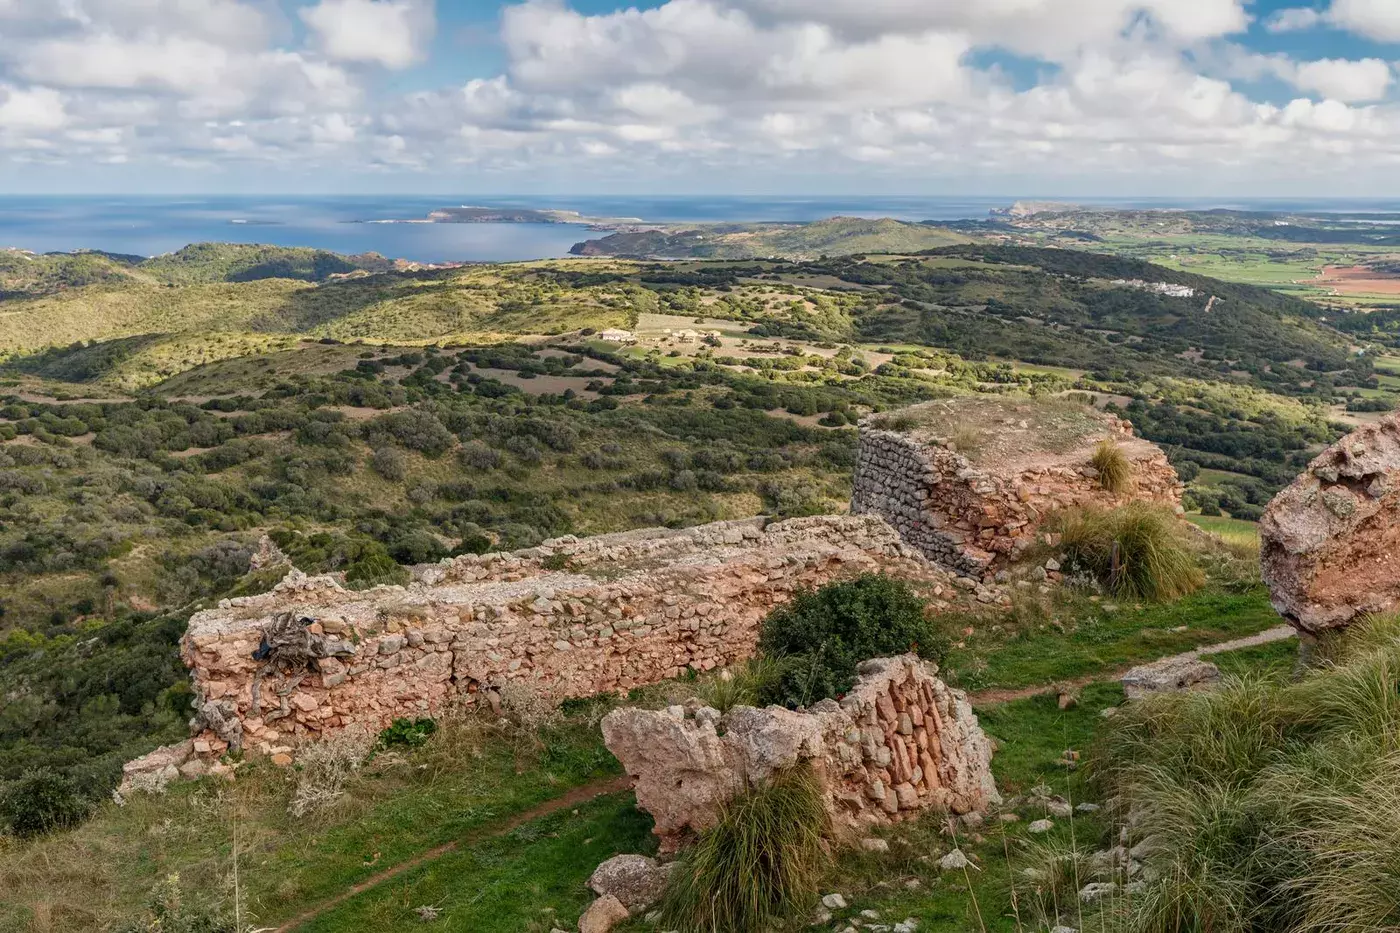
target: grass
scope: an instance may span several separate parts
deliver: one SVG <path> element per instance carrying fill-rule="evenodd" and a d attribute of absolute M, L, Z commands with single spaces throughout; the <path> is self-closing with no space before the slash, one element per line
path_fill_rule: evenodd
<path fill-rule="evenodd" d="M 57 930 L 99 930 L 139 910 L 158 881 L 176 871 L 193 894 L 226 908 L 235 826 L 246 853 L 240 868 L 246 911 L 262 925 L 275 924 L 425 850 L 487 829 L 495 822 L 594 779 L 617 774 L 618 764 L 606 751 L 590 719 L 576 720 L 532 737 L 469 719 L 445 722 L 428 746 L 408 756 L 382 755 L 347 782 L 344 802 L 317 819 L 296 820 L 286 812 L 293 792 L 292 775 L 256 762 L 229 787 L 210 781 L 177 786 L 163 798 L 136 797 L 124 807 L 104 806 L 94 819 L 75 830 L 24 844 L 0 837 L 0 931 L 43 929 L 36 918 L 49 917 Z"/>
<path fill-rule="evenodd" d="M 825 838 L 828 832 L 828 819 L 820 783 L 806 766 L 778 774 L 767 784 L 735 797 L 725 806 L 717 825 L 703 832 L 673 872 L 663 903 L 661 923 L 686 933 L 756 933 L 811 909 L 817 901 L 818 882 L 826 861 Z"/>
<path fill-rule="evenodd" d="M 1135 840 L 1151 837 L 1156 844 L 1143 858 L 1155 879 L 1122 910 L 1114 929 L 1140 933 L 1212 929 L 1264 929 L 1292 933 L 1332 930 L 1378 931 L 1400 924 L 1400 867 L 1393 841 L 1400 829 L 1400 745 L 1395 737 L 1400 726 L 1400 624 L 1387 620 L 1370 623 L 1328 646 L 1334 661 L 1296 682 L 1280 675 L 1236 677 L 1216 692 L 1173 696 L 1135 704 L 1113 720 L 1094 756 L 1096 783 L 1121 815 L 1131 812 Z"/>
<path fill-rule="evenodd" d="M 1020 625 L 1014 617 L 967 619 L 972 631 L 944 657 L 943 670 L 950 683 L 968 690 L 1014 689 L 1090 677 L 1183 651 L 1260 632 L 1280 624 L 1263 587 L 1252 587 L 1244 592 L 1229 592 L 1213 585 L 1173 603 L 1114 603 L 1079 597 L 1049 607 L 1044 620 Z"/>
<path fill-rule="evenodd" d="M 490 838 L 453 852 L 349 900 L 298 929 L 303 933 L 354 933 L 365 930 L 388 931 L 424 928 L 415 908 L 429 905 L 441 911 L 432 929 L 465 933 L 484 931 L 547 931 L 556 926 L 572 930 L 593 897 L 584 884 L 596 866 L 616 854 L 647 851 L 654 848 L 650 817 L 637 809 L 631 793 L 603 796 L 570 812 L 561 812 L 527 824 L 501 836 Z"/>
<path fill-rule="evenodd" d="M 1133 467 L 1119 445 L 1110 439 L 1105 439 L 1096 447 L 1090 463 L 1098 473 L 1098 480 L 1104 490 L 1116 495 L 1124 494 L 1133 487 Z"/>
<path fill-rule="evenodd" d="M 1185 517 L 1193 524 L 1219 537 L 1228 544 L 1257 550 L 1259 545 L 1259 530 L 1256 522 L 1219 516 L 1214 517 L 1191 514 Z"/>
<path fill-rule="evenodd" d="M 1066 514 L 1060 527 L 1067 571 L 1088 573 L 1119 597 L 1164 600 L 1179 598 L 1199 588 L 1205 579 L 1194 554 L 1186 545 L 1175 516 L 1165 509 L 1142 503 L 1134 503 L 1110 511 L 1087 509 Z"/>

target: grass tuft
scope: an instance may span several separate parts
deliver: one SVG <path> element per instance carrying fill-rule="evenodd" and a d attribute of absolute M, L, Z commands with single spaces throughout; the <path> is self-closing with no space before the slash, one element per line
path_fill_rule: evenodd
<path fill-rule="evenodd" d="M 1204 584 L 1205 577 L 1194 554 L 1187 544 L 1176 517 L 1164 508 L 1143 503 L 1135 503 L 1111 510 L 1087 509 L 1069 512 L 1061 520 L 1062 545 L 1070 573 L 1089 574 L 1116 596 L 1163 601 L 1176 599 L 1194 592 Z"/>
<path fill-rule="evenodd" d="M 813 906 L 826 857 L 823 840 L 828 828 L 828 818 L 816 778 L 807 767 L 801 767 L 778 775 L 769 783 L 737 797 L 726 806 L 717 825 L 705 831 L 674 872 L 663 903 L 661 924 L 687 933 L 750 933 L 792 918 Z"/>
<path fill-rule="evenodd" d="M 1133 466 L 1119 445 L 1110 439 L 1104 439 L 1097 446 L 1091 459 L 1092 466 L 1098 473 L 1098 480 L 1103 489 L 1115 495 L 1120 495 L 1132 490 L 1134 474 Z"/>

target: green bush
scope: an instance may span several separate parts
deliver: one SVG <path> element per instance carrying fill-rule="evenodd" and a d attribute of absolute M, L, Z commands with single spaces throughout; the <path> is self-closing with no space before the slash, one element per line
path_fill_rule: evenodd
<path fill-rule="evenodd" d="M 662 906 L 661 926 L 689 933 L 748 933 L 769 930 L 776 923 L 799 915 L 814 906 L 820 874 L 826 862 L 823 839 L 829 824 L 819 784 L 808 768 L 802 767 L 777 775 L 767 784 L 734 798 L 725 807 L 718 823 L 703 833 L 673 873 Z"/>
<path fill-rule="evenodd" d="M 33 837 L 55 830 L 75 825 L 84 819 L 90 807 L 71 779 L 47 769 L 37 769 L 27 773 L 0 792 L 0 819 L 15 836 Z"/>
<path fill-rule="evenodd" d="M 1070 575 L 1088 574 L 1116 596 L 1169 601 L 1189 594 L 1203 585 L 1205 577 L 1185 539 L 1181 521 L 1165 508 L 1144 503 L 1134 503 L 1114 510 L 1085 509 L 1068 512 L 1059 522 L 1066 569 Z"/>
<path fill-rule="evenodd" d="M 758 695 L 763 702 L 799 707 L 844 694 L 855 683 L 857 664 L 867 659 L 915 652 L 926 658 L 939 660 L 947 646 L 947 640 L 925 615 L 925 602 L 904 583 L 882 575 L 871 574 L 811 591 L 799 592 L 792 601 L 771 611 L 761 625 L 760 648 L 764 657 L 780 666 L 781 673 L 764 684 Z"/>
<path fill-rule="evenodd" d="M 432 719 L 426 718 L 411 719 L 405 718 L 397 718 L 387 727 L 380 732 L 375 747 L 382 749 L 397 747 L 415 748 L 424 745 L 436 731 L 436 724 Z"/>

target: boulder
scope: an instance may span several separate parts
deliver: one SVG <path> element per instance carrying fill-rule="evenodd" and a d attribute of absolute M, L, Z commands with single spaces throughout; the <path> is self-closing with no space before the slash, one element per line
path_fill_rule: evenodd
<path fill-rule="evenodd" d="M 1132 668 L 1122 677 L 1122 683 L 1127 699 L 1134 700 L 1161 693 L 1207 688 L 1218 683 L 1221 676 L 1219 669 L 1213 664 L 1195 657 L 1173 657 Z"/>
<path fill-rule="evenodd" d="M 1315 458 L 1306 471 L 1269 504 L 1260 522 L 1262 571 L 1277 611 L 1299 630 L 1310 635 L 1346 625 L 1359 616 L 1392 611 L 1400 606 L 1400 415 L 1390 415 L 1377 424 L 1361 427 Z"/>
<path fill-rule="evenodd" d="M 604 895 L 593 902 L 581 917 L 579 923 L 579 933 L 609 933 L 618 924 L 628 919 L 630 915 L 626 907 L 613 895 Z"/>
<path fill-rule="evenodd" d="M 647 907 L 659 900 L 665 889 L 671 870 L 671 865 L 661 865 L 654 859 L 640 855 L 624 854 L 605 861 L 597 867 L 588 882 L 588 886 L 598 895 L 613 895 L 630 912 L 634 913 Z"/>

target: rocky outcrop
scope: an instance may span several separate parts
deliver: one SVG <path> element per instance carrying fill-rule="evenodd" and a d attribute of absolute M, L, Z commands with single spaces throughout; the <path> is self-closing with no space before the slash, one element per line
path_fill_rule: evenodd
<path fill-rule="evenodd" d="M 1302 475 L 1270 502 L 1260 523 L 1262 571 L 1278 613 L 1303 632 L 1313 634 L 1346 625 L 1360 615 L 1393 611 L 1400 603 L 1400 415 L 1390 415 L 1377 424 L 1360 428 L 1319 455 Z"/>
<path fill-rule="evenodd" d="M 1061 400 L 975 398 L 935 401 L 863 420 L 853 486 L 852 513 L 881 515 L 895 528 L 904 540 L 933 561 L 963 574 L 990 579 L 1032 545 L 1045 519 L 1062 509 L 1087 506 L 1113 507 L 1131 501 L 1151 501 L 1179 510 L 1182 486 L 1163 452 L 1152 443 L 1133 437 L 1132 425 L 1108 414 Z M 1116 495 L 1103 489 L 1091 461 L 1098 444 L 1106 440 L 1114 442 L 1132 465 L 1132 489 Z M 966 449 L 957 449 L 960 435 Z"/>
<path fill-rule="evenodd" d="M 963 693 L 949 688 L 936 677 L 936 668 L 913 655 L 864 662 L 857 685 L 840 701 L 826 699 L 807 711 L 738 707 L 723 715 L 714 709 L 674 707 L 661 711 L 620 708 L 603 719 L 604 741 L 632 778 L 639 805 L 651 813 L 664 852 L 674 852 L 694 833 L 714 824 L 727 800 L 789 768 L 808 763 L 821 782 L 834 824 L 852 831 L 909 818 L 928 808 L 962 814 L 983 810 L 999 800 L 990 769 L 992 747 Z"/>
<path fill-rule="evenodd" d="M 451 700 L 493 699 L 508 685 L 562 699 L 618 691 L 731 664 L 753 654 L 761 618 L 796 591 L 870 572 L 884 572 L 921 583 L 947 600 L 973 598 L 949 576 L 906 546 L 886 523 L 873 516 L 830 516 L 771 522 L 762 519 L 717 523 L 683 531 L 653 530 L 583 539 L 565 538 L 511 554 L 462 557 L 417 569 L 412 585 L 354 592 L 335 579 L 292 573 L 268 594 L 229 600 L 192 618 L 182 645 L 198 697 L 200 742 L 215 755 L 239 744 L 250 753 L 289 756 L 299 743 L 351 725 L 377 730 L 398 717 L 432 716 Z"/>

